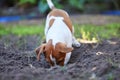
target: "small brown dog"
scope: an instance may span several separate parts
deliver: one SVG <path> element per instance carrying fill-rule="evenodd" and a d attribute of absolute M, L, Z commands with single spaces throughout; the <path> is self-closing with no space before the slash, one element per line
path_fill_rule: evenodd
<path fill-rule="evenodd" d="M 73 50 L 72 45 L 72 44 L 77 47 L 80 47 L 80 43 L 77 41 L 73 35 L 74 29 L 73 31 L 73 27 L 70 17 L 69 19 L 69 15 L 65 11 L 60 9 L 56 9 L 51 1 L 52 0 L 47 0 L 48 4 L 52 11 L 48 14 L 46 21 L 45 33 L 46 39 L 46 43 L 41 45 L 37 48 L 36 49 L 37 57 L 38 61 L 40 58 L 39 58 L 41 53 L 44 53 L 45 55 L 46 60 L 50 63 L 51 67 L 52 66 L 58 65 L 63 66 L 67 64 L 69 60 L 71 55 L 71 51 Z"/>

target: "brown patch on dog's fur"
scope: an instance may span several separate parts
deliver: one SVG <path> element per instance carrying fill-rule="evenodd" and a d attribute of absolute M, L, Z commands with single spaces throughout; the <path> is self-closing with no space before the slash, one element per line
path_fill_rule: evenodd
<path fill-rule="evenodd" d="M 56 64 L 61 66 L 65 66 L 64 65 L 65 58 L 67 53 L 72 51 L 74 49 L 71 47 L 67 47 L 66 44 L 59 42 L 55 45 L 55 53 L 54 51 L 53 55 L 56 59 Z"/>
<path fill-rule="evenodd" d="M 51 27 L 54 21 L 54 19 L 51 19 L 49 23 L 50 28 Z"/>
<path fill-rule="evenodd" d="M 36 47 L 36 51 L 35 49 L 37 55 L 37 59 L 40 60 L 40 57 L 41 53 L 44 53 L 46 61 L 50 63 L 51 66 L 54 66 L 55 65 L 53 61 L 51 60 L 50 55 L 54 58 L 55 58 L 56 62 L 57 65 L 64 66 L 64 63 L 65 57 L 67 53 L 72 51 L 74 49 L 71 47 L 67 47 L 66 44 L 62 43 L 60 43 L 60 42 L 55 45 L 55 48 L 52 44 L 52 40 L 51 39 L 47 42 L 49 43 L 43 44 L 37 48 Z"/>

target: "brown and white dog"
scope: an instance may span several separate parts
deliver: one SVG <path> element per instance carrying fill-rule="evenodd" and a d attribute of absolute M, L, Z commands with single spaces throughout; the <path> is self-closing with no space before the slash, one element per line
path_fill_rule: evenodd
<path fill-rule="evenodd" d="M 40 54 L 43 53 L 44 53 L 46 59 L 50 64 L 51 66 L 60 65 L 58 66 L 63 66 L 67 64 L 69 60 L 71 55 L 71 51 L 73 50 L 72 44 L 77 47 L 80 47 L 80 43 L 76 40 L 73 34 L 74 33 L 73 26 L 68 14 L 64 10 L 58 9 L 56 9 L 51 1 L 52 0 L 47 0 L 47 2 L 50 8 L 51 8 L 51 12 L 48 15 L 46 20 L 45 33 L 46 39 L 46 43 L 41 45 L 35 50 L 37 55 L 37 59 L 39 60 L 40 58 Z"/>

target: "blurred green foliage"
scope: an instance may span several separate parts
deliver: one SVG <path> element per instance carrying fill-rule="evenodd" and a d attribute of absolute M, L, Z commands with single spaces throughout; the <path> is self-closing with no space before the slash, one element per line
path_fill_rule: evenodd
<path fill-rule="evenodd" d="M 100 7 L 104 9 L 104 6 L 107 7 L 105 5 L 107 5 L 111 4 L 112 3 L 116 9 L 119 9 L 119 4 L 118 0 L 52 0 L 56 7 L 58 8 L 62 8 L 66 6 L 67 6 L 70 8 L 68 9 L 75 8 L 78 10 L 85 10 L 85 5 L 88 4 L 86 5 L 90 4 L 93 5 L 97 4 L 95 7 L 93 6 L 94 8 L 98 8 L 99 10 Z M 37 3 L 39 11 L 43 13 L 46 13 L 44 12 L 48 11 L 49 8 L 47 3 L 46 0 L 39 0 L 38 2 L 35 0 L 19 0 L 19 3 L 22 4 L 29 2 L 29 3 L 33 4 Z M 97 5 L 101 3 L 102 3 L 106 4 L 103 6 L 103 5 Z"/>
<path fill-rule="evenodd" d="M 83 9 L 84 5 L 84 4 L 86 0 L 68 0 L 69 5 L 70 5 L 74 7 L 79 9 Z"/>
<path fill-rule="evenodd" d="M 34 4 L 37 2 L 34 0 L 19 0 L 19 4 L 31 3 Z"/>

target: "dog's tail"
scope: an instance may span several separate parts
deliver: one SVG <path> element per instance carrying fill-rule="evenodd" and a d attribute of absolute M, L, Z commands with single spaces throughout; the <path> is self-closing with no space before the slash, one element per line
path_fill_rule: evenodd
<path fill-rule="evenodd" d="M 54 5 L 51 0 L 47 0 L 48 6 L 49 4 L 50 9 L 54 9 L 55 8 Z"/>

